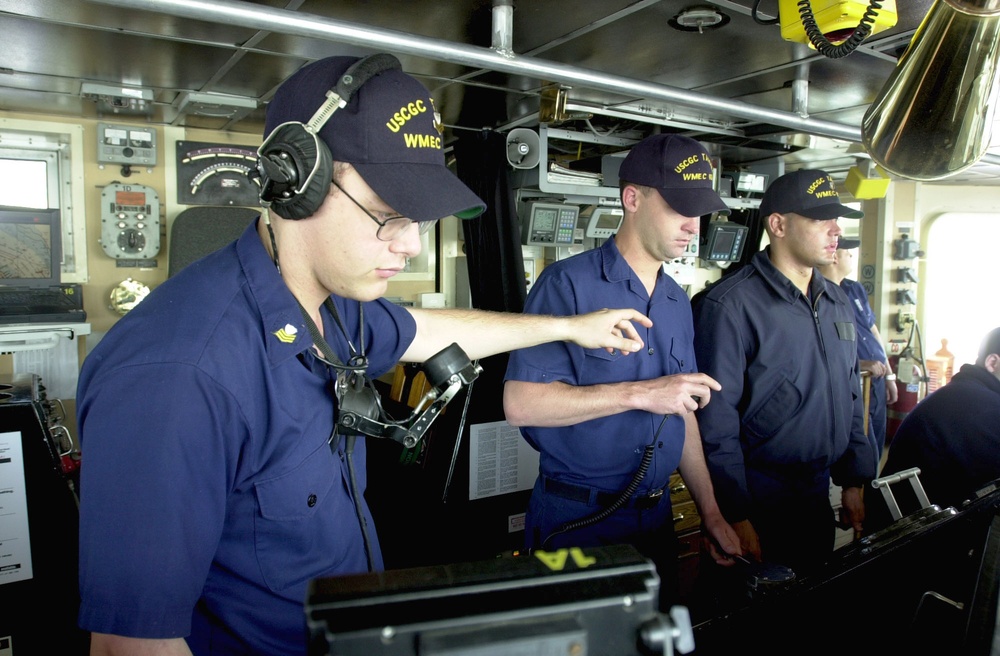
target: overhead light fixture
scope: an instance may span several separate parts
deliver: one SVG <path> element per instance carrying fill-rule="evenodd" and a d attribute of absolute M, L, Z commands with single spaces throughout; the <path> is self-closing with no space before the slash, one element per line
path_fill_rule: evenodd
<path fill-rule="evenodd" d="M 102 111 L 109 111 L 113 113 L 132 114 L 151 114 L 154 95 L 151 89 L 83 82 L 81 88 L 81 96 L 97 102 Z"/>
<path fill-rule="evenodd" d="M 178 112 L 214 118 L 222 118 L 232 120 L 240 120 L 258 108 L 258 103 L 255 99 L 244 97 L 208 92 L 185 92 L 180 94 L 174 104 Z"/>
<path fill-rule="evenodd" d="M 683 9 L 667 23 L 676 30 L 702 33 L 722 27 L 730 21 L 729 16 L 721 12 L 718 8 L 705 5 L 695 5 Z"/>

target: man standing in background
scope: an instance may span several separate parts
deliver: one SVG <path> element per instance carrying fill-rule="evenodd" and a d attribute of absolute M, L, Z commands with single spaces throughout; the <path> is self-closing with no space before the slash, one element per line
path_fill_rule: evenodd
<path fill-rule="evenodd" d="M 877 327 L 875 315 L 868 302 L 868 296 L 862 284 L 845 276 L 854 271 L 855 249 L 860 247 L 860 240 L 840 237 L 834 262 L 817 267 L 825 277 L 841 287 L 853 306 L 858 333 L 858 353 L 861 371 L 870 374 L 869 421 L 869 435 L 875 447 L 877 462 L 881 462 L 886 442 L 887 410 L 886 406 L 894 404 L 898 399 L 896 377 L 889 364 L 883 342 Z"/>
<path fill-rule="evenodd" d="M 1000 478 L 1000 328 L 995 328 L 983 337 L 976 362 L 964 364 L 951 380 L 919 402 L 903 421 L 889 447 L 883 475 L 889 476 L 915 467 L 920 469 L 919 478 L 930 502 L 941 507 L 959 507 L 964 501 L 976 497 L 976 492 Z M 883 504 L 873 505 L 874 515 L 871 529 L 877 530 L 892 521 Z M 908 486 L 901 486 L 904 495 Z"/>

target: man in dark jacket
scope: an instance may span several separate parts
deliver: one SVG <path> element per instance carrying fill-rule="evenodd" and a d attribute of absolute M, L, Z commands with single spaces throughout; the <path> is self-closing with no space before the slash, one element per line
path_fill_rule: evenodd
<path fill-rule="evenodd" d="M 948 383 L 927 396 L 906 416 L 893 438 L 882 475 L 886 476 L 915 467 L 920 469 L 919 478 L 930 502 L 943 507 L 958 506 L 964 501 L 974 497 L 976 492 L 1000 477 L 1000 328 L 995 328 L 983 339 L 975 364 L 964 364 Z"/>
<path fill-rule="evenodd" d="M 841 205 L 831 177 L 821 170 L 802 170 L 783 175 L 770 184 L 759 207 L 770 242 L 751 262 L 694 297 L 696 355 L 700 369 L 720 382 L 723 389 L 697 414 L 707 461 L 721 510 L 740 536 L 742 550 L 761 560 L 791 568 L 800 577 L 824 564 L 835 546 L 836 524 L 830 500 L 831 480 L 842 487 L 842 519 L 860 532 L 865 513 L 860 491 L 877 473 L 874 451 L 863 430 L 863 406 L 853 311 L 844 292 L 815 268 L 834 260 L 841 232 L 837 217 L 861 218 L 862 213 Z"/>

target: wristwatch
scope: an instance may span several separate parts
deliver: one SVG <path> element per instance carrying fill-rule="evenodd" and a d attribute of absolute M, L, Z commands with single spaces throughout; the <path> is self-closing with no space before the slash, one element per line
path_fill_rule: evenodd
<path fill-rule="evenodd" d="M 885 380 L 889 381 L 893 381 L 897 380 L 897 375 L 894 373 L 890 373 L 885 376 Z"/>

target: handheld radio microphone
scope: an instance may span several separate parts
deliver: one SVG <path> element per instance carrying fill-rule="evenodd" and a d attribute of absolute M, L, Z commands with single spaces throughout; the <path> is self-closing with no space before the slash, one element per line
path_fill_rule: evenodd
<path fill-rule="evenodd" d="M 375 389 L 366 383 L 367 379 L 364 371 L 342 371 L 337 375 L 336 394 L 339 405 L 337 416 L 338 431 L 346 435 L 363 435 L 394 440 L 409 449 L 417 445 L 436 418 L 462 387 L 471 384 L 482 371 L 481 366 L 472 363 L 465 352 L 456 343 L 452 344 L 430 358 L 422 365 L 431 388 L 420 401 L 407 420 L 399 422 L 389 419 L 381 405 L 380 397 Z"/>

